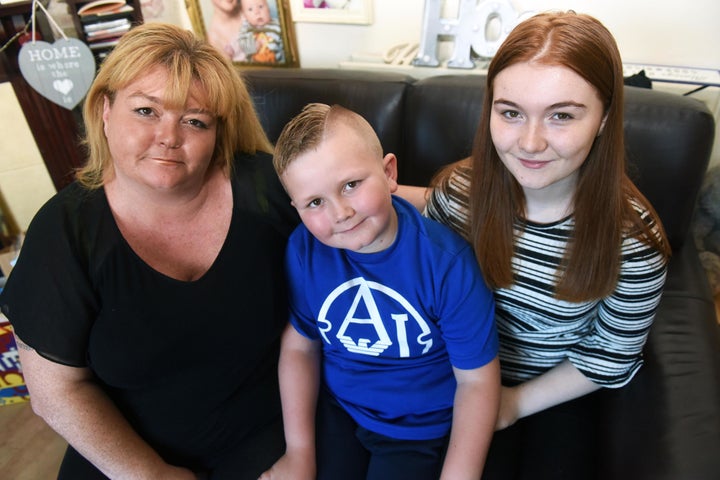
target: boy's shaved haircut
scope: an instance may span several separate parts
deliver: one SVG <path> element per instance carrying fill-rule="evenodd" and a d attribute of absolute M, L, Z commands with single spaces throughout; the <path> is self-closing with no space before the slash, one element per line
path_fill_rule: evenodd
<path fill-rule="evenodd" d="M 284 127 L 276 143 L 273 161 L 274 167 L 278 175 L 282 176 L 290 163 L 305 152 L 318 148 L 325 139 L 334 133 L 338 126 L 347 126 L 364 141 L 367 146 L 378 159 L 382 159 L 383 151 L 379 140 L 373 128 L 362 116 L 339 105 L 330 106 L 322 103 L 310 103 Z"/>

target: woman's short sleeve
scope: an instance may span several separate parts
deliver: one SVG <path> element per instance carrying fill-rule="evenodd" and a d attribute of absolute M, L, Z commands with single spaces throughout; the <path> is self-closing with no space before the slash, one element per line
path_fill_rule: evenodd
<path fill-rule="evenodd" d="M 89 260 L 86 256 L 92 238 L 89 234 L 99 226 L 97 220 L 92 220 L 92 213 L 97 211 L 98 196 L 105 198 L 98 192 L 88 192 L 73 184 L 56 195 L 42 207 L 30 224 L 17 262 L 0 297 L 0 307 L 11 323 L 17 336 L 43 356 L 55 362 L 73 366 L 85 366 L 88 336 L 98 308 L 98 302 L 93 292 L 88 272 Z M 83 206 L 89 203 L 89 210 Z"/>

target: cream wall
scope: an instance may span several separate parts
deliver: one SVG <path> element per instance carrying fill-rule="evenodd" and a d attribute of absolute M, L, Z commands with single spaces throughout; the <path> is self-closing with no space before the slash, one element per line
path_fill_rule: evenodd
<path fill-rule="evenodd" d="M 25 231 L 31 219 L 39 208 L 55 191 L 54 187 L 11 86 L 9 82 L 0 83 L 0 118 L 5 119 L 3 126 L 0 130 L 0 191 L 9 207 L 12 215 L 21 230 Z"/>
<path fill-rule="evenodd" d="M 686 0 L 682 3 L 675 0 L 510 0 L 510 4 L 519 12 L 553 9 L 571 9 L 596 16 L 610 29 L 617 39 L 622 56 L 626 62 L 656 63 L 720 69 L 720 30 L 717 25 L 720 20 L 720 3 L 716 0 Z M 424 0 L 372 0 L 375 15 L 373 25 L 345 25 L 310 23 L 296 23 L 296 29 L 302 66 L 333 66 L 342 61 L 348 60 L 353 53 L 360 52 L 380 53 L 399 43 L 420 41 Z"/>
<path fill-rule="evenodd" d="M 628 62 L 679 65 L 703 68 L 720 68 L 720 31 L 717 27 L 720 16 L 720 3 L 716 0 L 631 0 L 511 0 L 514 9 L 519 12 L 553 9 L 570 9 L 594 15 L 604 22 L 616 38 L 624 60 Z M 327 24 L 323 23 L 295 23 L 301 66 L 337 68 L 339 64 L 360 57 L 379 57 L 391 47 L 403 43 L 418 43 L 422 32 L 423 0 L 367 0 L 373 3 L 374 16 L 372 25 Z M 0 131 L 0 189 L 21 229 L 25 229 L 34 213 L 55 191 L 9 84 L 0 84 L 0 118 L 11 119 Z M 184 8 L 184 0 L 165 0 L 165 10 L 157 20 L 169 19 L 189 28 L 189 23 Z M 720 88 L 712 87 L 693 95 L 708 104 L 716 119 L 720 119 Z M 720 120 L 711 164 L 720 165 Z M 690 90 L 686 87 L 656 83 L 654 88 L 669 90 L 680 94 Z"/>

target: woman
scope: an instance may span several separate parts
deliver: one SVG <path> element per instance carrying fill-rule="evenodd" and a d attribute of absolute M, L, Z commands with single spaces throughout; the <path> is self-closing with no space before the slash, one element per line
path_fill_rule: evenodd
<path fill-rule="evenodd" d="M 59 478 L 146 478 L 150 479 L 257 478 L 284 452 L 276 371 L 279 339 L 286 320 L 286 297 L 282 264 L 286 238 L 297 219 L 274 173 L 270 156 L 271 147 L 258 121 L 249 94 L 228 59 L 192 33 L 170 25 L 154 23 L 138 26 L 126 34 L 103 64 L 84 103 L 88 163 L 78 172 L 77 182 L 55 195 L 37 214 L 30 227 L 17 265 L 0 299 L 2 310 L 13 324 L 33 409 L 70 443 Z"/>
<path fill-rule="evenodd" d="M 539 14 L 517 25 L 489 64 L 484 105 L 472 157 L 442 171 L 428 200 L 426 213 L 462 232 L 473 245 L 487 282 L 495 292 L 503 383 L 496 435 L 488 457 L 485 478 L 591 478 L 594 472 L 585 470 L 597 452 L 594 445 L 583 445 L 581 438 L 593 438 L 595 395 L 585 396 L 603 387 L 618 388 L 628 383 L 641 366 L 643 348 L 664 284 L 669 245 L 656 212 L 626 175 L 623 133 L 623 83 L 621 57 L 612 36 L 600 22 L 589 16 L 572 12 Z"/>

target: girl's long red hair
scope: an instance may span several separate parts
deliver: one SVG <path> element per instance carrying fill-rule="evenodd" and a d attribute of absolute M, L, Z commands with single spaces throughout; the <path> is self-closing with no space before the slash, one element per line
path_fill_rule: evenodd
<path fill-rule="evenodd" d="M 487 84 L 481 118 L 473 149 L 470 203 L 470 238 L 487 282 L 492 288 L 509 287 L 513 281 L 511 261 L 513 255 L 515 218 L 524 217 L 526 205 L 522 189 L 501 162 L 490 136 L 490 117 L 493 99 L 493 82 L 498 73 L 513 64 L 528 62 L 565 67 L 571 69 L 594 86 L 603 103 L 607 117 L 603 131 L 596 139 L 586 160 L 580 170 L 574 201 L 574 234 L 564 260 L 564 272 L 556 288 L 556 297 L 567 301 L 583 301 L 605 297 L 614 290 L 619 274 L 622 236 L 629 233 L 669 256 L 670 250 L 660 220 L 649 203 L 627 176 L 623 126 L 623 82 L 621 58 L 613 36 L 598 20 L 586 15 L 568 12 L 539 14 L 519 24 L 510 34 L 490 63 L 487 76 Z M 642 220 L 631 204 L 632 198 L 650 210 L 650 222 Z"/>

